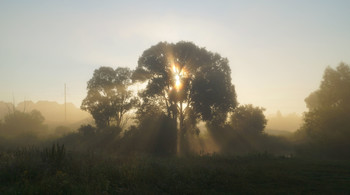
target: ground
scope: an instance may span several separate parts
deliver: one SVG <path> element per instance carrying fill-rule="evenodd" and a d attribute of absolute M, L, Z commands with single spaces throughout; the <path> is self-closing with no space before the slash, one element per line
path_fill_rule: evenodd
<path fill-rule="evenodd" d="M 267 154 L 254 154 L 243 156 L 222 156 L 218 155 L 179 157 L 159 157 L 140 155 L 125 157 L 110 155 L 99 155 L 91 152 L 79 153 L 65 152 L 61 154 L 59 150 L 43 150 L 32 148 L 27 148 L 18 150 L 2 152 L 0 156 L 0 191 L 4 194 L 139 194 L 230 194 L 234 193 L 241 194 L 269 194 L 273 193 L 283 194 L 287 193 L 298 194 L 302 193 L 313 194 L 345 194 L 350 192 L 350 161 L 303 159 L 295 157 L 280 157 Z"/>

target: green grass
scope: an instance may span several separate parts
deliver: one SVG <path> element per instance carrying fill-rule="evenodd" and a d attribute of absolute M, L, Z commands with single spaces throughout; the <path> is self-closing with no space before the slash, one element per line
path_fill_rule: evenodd
<path fill-rule="evenodd" d="M 123 157 L 100 155 L 89 153 L 77 153 L 65 152 L 62 157 L 62 148 L 58 147 L 41 150 L 33 148 L 28 148 L 0 153 L 0 194 L 230 194 L 234 193 L 239 194 L 301 194 L 345 194 L 350 193 L 350 163 L 346 161 L 326 161 L 306 159 L 276 157 L 265 154 L 257 154 L 238 157 L 213 155 L 214 156 L 193 156 L 184 158 L 174 157 L 155 157 L 145 156 Z M 60 155 L 58 159 L 55 155 Z"/>

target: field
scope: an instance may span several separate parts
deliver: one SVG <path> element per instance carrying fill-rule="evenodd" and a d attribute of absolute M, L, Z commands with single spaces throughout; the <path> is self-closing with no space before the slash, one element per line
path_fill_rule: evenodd
<path fill-rule="evenodd" d="M 99 155 L 92 152 L 80 153 L 75 153 L 67 151 L 61 146 L 43 149 L 33 148 L 26 148 L 10 151 L 4 151 L 0 153 L 0 194 L 230 194 L 234 193 L 241 194 L 298 194 L 302 193 L 313 194 L 346 194 L 350 192 L 350 163 L 346 161 L 339 161 L 304 159 L 293 157 L 279 157 L 266 154 L 254 154 L 243 156 L 224 156 L 216 155 L 181 157 L 156 157 L 139 155 L 131 157 L 123 157 L 111 155 Z"/>

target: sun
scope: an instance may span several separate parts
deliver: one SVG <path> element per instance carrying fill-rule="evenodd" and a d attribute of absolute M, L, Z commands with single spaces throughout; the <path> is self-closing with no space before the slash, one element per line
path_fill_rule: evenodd
<path fill-rule="evenodd" d="M 174 86 L 176 90 L 179 90 L 180 89 L 182 84 L 181 83 L 181 78 L 183 75 L 182 71 L 178 71 L 180 70 L 174 65 L 172 67 L 173 75 L 174 73 L 175 86 Z"/>
<path fill-rule="evenodd" d="M 175 88 L 178 90 L 179 89 L 181 85 L 181 81 L 179 75 L 176 75 L 175 78 Z"/>

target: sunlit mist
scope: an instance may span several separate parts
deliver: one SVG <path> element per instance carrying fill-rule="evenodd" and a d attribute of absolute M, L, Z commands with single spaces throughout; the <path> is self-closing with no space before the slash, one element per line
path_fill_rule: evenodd
<path fill-rule="evenodd" d="M 307 1 L 303 0 L 265 1 L 258 0 L 240 1 L 202 1 L 196 0 L 162 1 L 158 0 L 106 1 L 75 0 L 71 1 L 0 1 L 0 194 L 310 194 L 350 194 L 350 0 Z"/>

